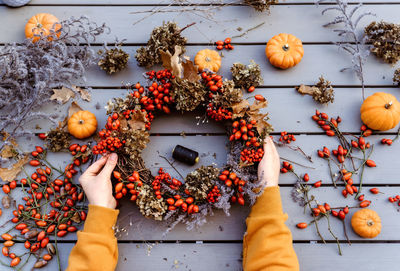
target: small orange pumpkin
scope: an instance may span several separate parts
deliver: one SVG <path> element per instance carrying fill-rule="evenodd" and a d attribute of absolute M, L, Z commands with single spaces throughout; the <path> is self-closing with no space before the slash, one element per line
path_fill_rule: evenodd
<path fill-rule="evenodd" d="M 390 94 L 382 92 L 378 92 L 368 97 L 363 103 L 360 110 L 361 115 L 361 119 L 365 125 L 372 129 L 376 130 L 385 131 L 394 128 L 400 121 L 400 104 L 396 97 Z"/>
<path fill-rule="evenodd" d="M 221 65 L 221 57 L 217 51 L 208 49 L 203 49 L 196 54 L 194 61 L 195 65 L 197 65 L 200 71 L 207 69 L 213 72 L 217 72 L 220 69 Z"/>
<path fill-rule="evenodd" d="M 304 50 L 303 48 L 302 41 L 293 35 L 284 33 L 275 36 L 269 40 L 266 46 L 265 53 L 271 64 L 276 67 L 283 69 L 287 69 L 292 67 L 298 64 L 301 60 L 304 54 Z"/>
<path fill-rule="evenodd" d="M 83 139 L 88 137 L 94 134 L 97 128 L 97 120 L 94 114 L 88 111 L 78 111 L 71 116 L 68 121 L 68 130 L 70 134 L 79 139 Z"/>
<path fill-rule="evenodd" d="M 46 36 L 50 35 L 50 30 L 58 31 L 61 27 L 61 23 L 60 25 L 59 22 L 58 18 L 51 14 L 45 13 L 39 13 L 30 18 L 28 22 L 26 23 L 25 28 L 25 35 L 28 39 L 32 38 L 32 41 L 35 42 L 39 40 L 39 37 L 34 35 L 36 35 Z M 56 36 L 59 37 L 60 33 L 59 31 Z M 52 40 L 51 36 L 47 39 Z"/>
<path fill-rule="evenodd" d="M 354 231 L 360 236 L 364 238 L 373 238 L 380 234 L 382 225 L 381 224 L 381 220 L 378 214 L 374 211 L 370 209 L 365 208 L 358 211 L 354 213 L 351 219 L 351 224 Z"/>

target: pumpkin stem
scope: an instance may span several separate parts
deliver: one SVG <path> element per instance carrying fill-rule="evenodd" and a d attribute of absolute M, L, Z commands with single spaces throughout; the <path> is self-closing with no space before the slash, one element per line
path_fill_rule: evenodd
<path fill-rule="evenodd" d="M 84 124 L 84 120 L 80 119 L 79 122 L 79 124 L 82 124 L 80 125 Z"/>
<path fill-rule="evenodd" d="M 37 23 L 36 27 L 37 25 L 37 28 L 42 28 L 44 26 L 40 23 Z"/>
<path fill-rule="evenodd" d="M 385 108 L 388 109 L 393 105 L 393 103 L 391 100 L 389 103 L 385 104 Z"/>
<path fill-rule="evenodd" d="M 288 51 L 290 47 L 289 48 L 289 44 L 286 44 L 282 46 L 282 48 L 284 51 Z"/>
<path fill-rule="evenodd" d="M 207 56 L 206 55 L 205 60 L 206 62 L 210 62 L 212 60 Z"/>
<path fill-rule="evenodd" d="M 367 225 L 369 226 L 373 226 L 374 225 L 374 221 L 370 219 L 368 220 L 367 221 Z"/>

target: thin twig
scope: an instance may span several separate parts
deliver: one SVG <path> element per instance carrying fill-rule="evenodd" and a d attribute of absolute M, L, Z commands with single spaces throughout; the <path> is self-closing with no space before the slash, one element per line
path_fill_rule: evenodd
<path fill-rule="evenodd" d="M 299 166 L 306 168 L 312 169 L 316 169 L 316 168 L 304 165 L 293 161 L 288 159 L 281 156 L 280 155 L 280 159 L 281 159 L 283 160 Z"/>
<path fill-rule="evenodd" d="M 158 156 L 166 160 L 169 164 L 180 176 L 184 181 L 185 178 L 176 168 L 165 156 L 160 155 Z"/>
<path fill-rule="evenodd" d="M 330 220 L 329 215 L 325 214 L 325 216 L 327 219 L 328 225 L 328 229 L 332 236 L 336 241 L 338 248 L 339 252 L 339 256 L 340 254 L 342 257 L 342 253 L 339 241 L 337 236 L 332 232 L 330 224 Z"/>
<path fill-rule="evenodd" d="M 246 31 L 239 35 L 233 36 L 232 39 L 242 37 L 248 34 L 249 32 L 258 28 L 265 24 L 265 22 L 263 22 L 259 24 L 246 30 Z"/>
<path fill-rule="evenodd" d="M 342 220 L 344 233 L 345 236 L 349 245 L 351 245 L 351 242 L 348 236 L 346 227 L 345 220 Z"/>

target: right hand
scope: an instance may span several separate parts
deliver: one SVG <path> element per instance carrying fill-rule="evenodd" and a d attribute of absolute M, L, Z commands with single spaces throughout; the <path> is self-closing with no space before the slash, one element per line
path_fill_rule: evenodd
<path fill-rule="evenodd" d="M 262 159 L 259 164 L 258 169 L 258 177 L 261 183 L 265 184 L 266 182 L 266 187 L 277 186 L 279 182 L 280 166 L 280 158 L 275 146 L 271 138 L 267 136 L 264 142 L 264 154 Z"/>
<path fill-rule="evenodd" d="M 112 194 L 113 194 L 111 179 L 111 175 L 117 163 L 118 158 L 117 154 L 113 153 L 102 157 L 94 163 L 80 176 L 79 180 L 86 195 L 90 204 L 104 207 L 114 209 L 116 208 L 116 201 Z"/>

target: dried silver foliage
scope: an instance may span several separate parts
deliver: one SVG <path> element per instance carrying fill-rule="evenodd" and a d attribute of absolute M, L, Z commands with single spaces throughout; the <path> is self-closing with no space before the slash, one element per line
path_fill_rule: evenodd
<path fill-rule="evenodd" d="M 21 44 L 7 44 L 0 49 L 0 131 L 7 129 L 10 138 L 32 133 L 24 129 L 30 121 L 37 119 L 47 119 L 54 122 L 56 116 L 36 111 L 49 102 L 54 88 L 67 87 L 73 90 L 73 80 L 81 79 L 88 66 L 96 63 L 97 55 L 90 45 L 100 35 L 110 30 L 104 24 L 98 25 L 84 16 L 79 18 L 71 18 L 60 22 L 62 28 L 56 32 L 51 30 L 52 41 L 48 41 L 48 37 L 39 37 L 38 41 L 34 43 L 30 40 L 26 40 Z M 8 140 L 1 142 L 0 149 L 8 144 Z"/>
<path fill-rule="evenodd" d="M 358 24 L 363 18 L 374 14 L 370 12 L 359 12 L 363 4 L 349 5 L 347 0 L 335 0 L 336 6 L 329 6 L 322 11 L 322 15 L 329 11 L 337 11 L 338 13 L 334 20 L 322 26 L 326 27 L 340 25 L 344 25 L 341 28 L 333 30 L 338 36 L 343 38 L 343 40 L 336 43 L 338 47 L 351 55 L 352 59 L 352 66 L 341 69 L 341 72 L 349 70 L 355 72 L 361 83 L 362 89 L 362 96 L 365 100 L 365 84 L 363 68 L 370 51 L 366 43 L 366 39 L 363 35 L 358 33 L 357 28 Z M 333 2 L 330 0 L 316 0 L 317 5 L 327 2 Z"/>

